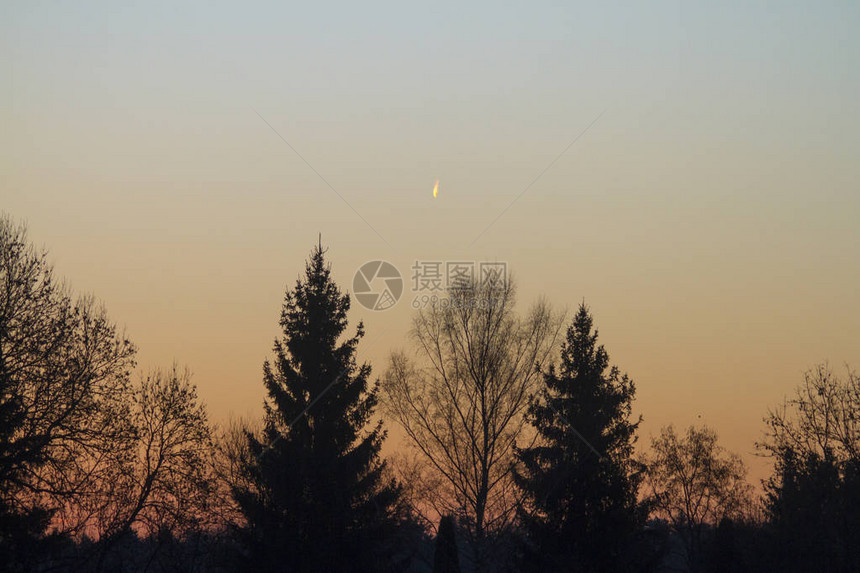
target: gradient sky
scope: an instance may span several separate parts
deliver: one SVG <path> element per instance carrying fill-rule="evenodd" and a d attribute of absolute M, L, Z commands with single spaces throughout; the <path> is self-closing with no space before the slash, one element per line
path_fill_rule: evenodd
<path fill-rule="evenodd" d="M 858 2 L 641 2 L 608 7 L 595 2 L 451 3 L 179 3 L 170 1 L 121 8 L 110 2 L 5 2 L 0 17 L 0 209 L 28 223 L 32 240 L 49 248 L 58 271 L 78 290 L 94 293 L 139 346 L 142 368 L 187 363 L 215 421 L 262 411 L 261 361 L 270 354 L 285 286 L 293 283 L 321 232 L 340 284 L 348 289 L 355 269 L 369 259 L 389 259 L 407 275 L 413 260 L 505 260 L 518 278 L 523 306 L 542 294 L 559 307 L 573 308 L 584 298 L 591 307 L 611 358 L 637 381 L 643 443 L 664 424 L 708 423 L 763 476 L 767 465 L 752 456 L 766 410 L 799 384 L 803 370 L 822 360 L 860 366 L 860 33 Z M 408 291 L 396 309 L 376 314 L 355 305 L 351 318 L 365 320 L 368 334 L 360 352 L 382 373 L 389 350 L 403 345 L 411 314 Z M 581 133 L 581 137 L 474 245 L 473 240 Z M 269 122 L 369 224 L 359 217 L 265 122 Z M 439 198 L 431 198 L 434 180 L 440 179 Z"/>

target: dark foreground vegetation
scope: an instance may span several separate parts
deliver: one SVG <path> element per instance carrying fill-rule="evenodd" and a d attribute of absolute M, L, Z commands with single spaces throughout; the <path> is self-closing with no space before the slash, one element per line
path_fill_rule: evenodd
<path fill-rule="evenodd" d="M 0 571 L 188 571 L 371 572 L 860 571 L 860 377 L 819 364 L 806 373 L 794 396 L 766 414 L 759 452 L 772 457 L 775 469 L 758 497 L 738 456 L 724 450 L 709 427 L 664 428 L 642 456 L 634 451 L 640 419 L 632 415 L 636 384 L 609 360 L 588 308 L 582 304 L 570 321 L 543 302 L 516 313 L 514 285 L 508 281 L 474 284 L 449 293 L 448 301 L 417 313 L 410 350 L 395 352 L 380 377 L 355 357 L 365 328 L 347 323 L 351 298 L 332 282 L 323 247 L 314 248 L 303 276 L 286 293 L 271 361 L 264 363 L 262 380 L 268 395 L 260 420 L 212 426 L 187 371 L 176 366 L 136 373 L 135 349 L 92 298 L 76 296 L 54 275 L 46 255 L 29 244 L 24 228 L 5 216 L 0 219 Z M 410 445 L 407 451 L 386 460 L 380 453 L 386 434 L 382 418 L 401 427 Z"/>

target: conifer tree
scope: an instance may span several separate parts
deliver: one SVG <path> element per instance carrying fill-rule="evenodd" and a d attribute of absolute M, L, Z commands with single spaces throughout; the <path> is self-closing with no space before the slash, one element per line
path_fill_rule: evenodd
<path fill-rule="evenodd" d="M 377 385 L 370 385 L 371 365 L 356 363 L 356 348 L 364 332 L 361 322 L 353 336 L 343 339 L 351 300 L 334 283 L 321 245 L 314 249 L 303 276 L 286 294 L 280 321 L 284 336 L 274 343 L 275 361 L 264 363 L 264 384 L 267 391 L 265 427 L 259 437 L 247 432 L 249 447 L 245 466 L 247 485 L 236 487 L 233 493 L 247 524 L 238 536 L 244 550 L 244 566 L 259 571 L 309 572 L 314 571 L 388 571 L 391 567 L 392 543 L 400 516 L 400 491 L 394 480 L 387 477 L 379 452 L 385 435 L 381 421 L 367 428 L 377 403 Z"/>
<path fill-rule="evenodd" d="M 538 439 L 534 446 L 517 450 L 521 468 L 515 476 L 527 499 L 519 513 L 526 537 L 522 566 L 524 570 L 549 571 L 614 571 L 633 570 L 642 566 L 633 564 L 637 534 L 646 517 L 644 509 L 636 500 L 641 477 L 632 460 L 637 421 L 631 421 L 631 406 L 635 391 L 633 382 L 615 366 L 610 367 L 608 353 L 598 343 L 592 317 L 584 303 L 579 308 L 562 347 L 560 368 L 551 367 L 544 375 L 544 387 L 529 408 L 528 419 L 537 431 Z"/>
<path fill-rule="evenodd" d="M 433 573 L 460 573 L 460 569 L 454 522 L 451 516 L 447 515 L 441 518 L 437 534 L 434 558 Z"/>

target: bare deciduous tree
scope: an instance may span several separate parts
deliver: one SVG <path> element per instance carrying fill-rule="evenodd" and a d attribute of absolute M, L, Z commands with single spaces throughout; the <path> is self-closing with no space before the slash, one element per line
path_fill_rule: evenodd
<path fill-rule="evenodd" d="M 739 455 L 727 452 L 717 444 L 717 433 L 708 427 L 698 428 L 691 426 L 685 436 L 679 437 L 671 425 L 662 429 L 660 435 L 652 440 L 652 453 L 647 462 L 647 478 L 657 516 L 666 519 L 683 540 L 689 565 L 692 571 L 698 568 L 702 545 L 702 534 L 706 525 L 716 525 L 723 517 L 738 518 L 749 505 L 752 488 L 745 480 L 746 469 Z"/>
<path fill-rule="evenodd" d="M 135 348 L 108 319 L 104 310 L 90 296 L 74 300 L 68 288 L 56 283 L 47 255 L 29 245 L 24 227 L 0 216 L 0 537 L 40 537 L 48 530 L 77 537 L 88 536 L 100 539 L 99 549 L 103 556 L 114 540 L 132 529 L 144 534 L 167 530 L 178 534 L 192 526 L 202 514 L 206 499 L 210 445 L 208 422 L 186 371 L 155 372 L 134 385 L 130 380 Z M 9 554 L 20 563 L 23 556 Z"/>
<path fill-rule="evenodd" d="M 415 360 L 402 353 L 394 353 L 382 384 L 387 412 L 403 427 L 411 442 L 429 463 L 430 474 L 424 473 L 421 484 L 436 486 L 425 492 L 431 499 L 425 501 L 441 514 L 452 514 L 458 517 L 472 549 L 472 557 L 479 571 L 486 568 L 492 540 L 511 524 L 517 500 L 517 492 L 511 479 L 515 445 L 522 437 L 524 426 L 523 415 L 541 364 L 556 345 L 562 321 L 544 302 L 538 303 L 522 319 L 514 312 L 514 285 L 509 280 L 474 284 L 450 292 L 450 296 L 420 312 L 413 322 L 412 337 L 417 347 Z"/>
<path fill-rule="evenodd" d="M 772 455 L 778 455 L 780 450 L 789 449 L 800 455 L 816 455 L 824 459 L 831 459 L 835 461 L 860 460 L 860 377 L 848 367 L 844 378 L 835 374 L 827 364 L 822 364 L 804 373 L 803 383 L 797 388 L 794 398 L 788 400 L 780 407 L 770 411 L 765 421 L 768 427 L 768 438 L 759 446 Z"/>
<path fill-rule="evenodd" d="M 860 431 L 860 377 L 847 366 L 844 377 L 837 374 L 826 364 L 820 364 L 807 371 L 793 398 L 786 400 L 781 407 L 771 410 L 766 418 L 767 433 L 759 448 L 774 459 L 774 472 L 765 483 L 767 513 L 780 550 L 778 554 L 781 569 L 791 571 L 823 570 L 834 571 L 860 571 Z"/>
<path fill-rule="evenodd" d="M 251 478 L 244 470 L 251 462 L 254 455 L 248 444 L 248 435 L 260 436 L 262 431 L 262 421 L 248 418 L 233 418 L 215 432 L 214 456 L 211 461 L 214 480 L 213 486 L 215 490 L 210 508 L 216 529 L 223 532 L 233 527 L 241 527 L 245 525 L 245 520 L 241 511 L 233 496 L 234 491 L 241 490 L 257 491 Z"/>
<path fill-rule="evenodd" d="M 93 489 L 75 499 L 76 505 L 72 508 L 87 515 L 87 534 L 98 538 L 99 562 L 103 563 L 110 550 L 126 535 L 133 532 L 144 537 L 165 532 L 179 536 L 207 525 L 209 500 L 212 489 L 211 456 L 213 449 L 206 411 L 197 398 L 196 389 L 190 381 L 190 372 L 173 367 L 170 371 L 155 371 L 141 379 L 130 398 L 132 402 L 129 421 L 132 430 L 124 444 L 116 444 L 109 474 L 93 485 Z"/>
<path fill-rule="evenodd" d="M 68 289 L 56 282 L 45 252 L 38 251 L 28 243 L 25 227 L 0 216 L 0 512 L 13 521 L 11 527 L 19 527 L 14 520 L 39 514 L 42 518 L 38 524 L 31 522 L 35 534 L 40 534 L 53 516 L 53 526 L 74 531 L 86 520 L 69 519 L 70 513 L 57 513 L 69 507 L 72 499 L 83 494 L 111 468 L 117 443 L 123 443 L 130 435 L 128 395 L 135 348 L 108 319 L 103 309 L 90 298 L 73 299 Z"/>

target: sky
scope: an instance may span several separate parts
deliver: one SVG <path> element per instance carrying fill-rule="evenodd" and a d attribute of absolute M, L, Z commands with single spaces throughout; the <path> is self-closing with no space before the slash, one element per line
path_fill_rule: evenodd
<path fill-rule="evenodd" d="M 321 234 L 337 281 L 349 291 L 356 268 L 371 260 L 389 260 L 403 273 L 407 289 L 395 308 L 377 313 L 354 304 L 350 319 L 364 321 L 368 333 L 359 351 L 380 375 L 393 348 L 408 348 L 414 261 L 503 261 L 517 279 L 521 308 L 541 297 L 570 312 L 585 299 L 613 361 L 635 379 L 643 445 L 665 424 L 707 423 L 719 432 L 723 445 L 745 456 L 755 480 L 766 475 L 768 463 L 754 455 L 767 409 L 780 403 L 818 361 L 860 366 L 860 188 L 860 4 L 853 2 L 698 2 L 252 3 L 152 1 L 136 7 L 113 2 L 5 2 L 0 11 L 0 210 L 27 223 L 32 241 L 49 249 L 58 273 L 78 291 L 95 294 L 138 346 L 140 369 L 187 364 L 214 421 L 261 414 L 263 360 L 270 355 L 285 287 L 293 285 Z"/>

